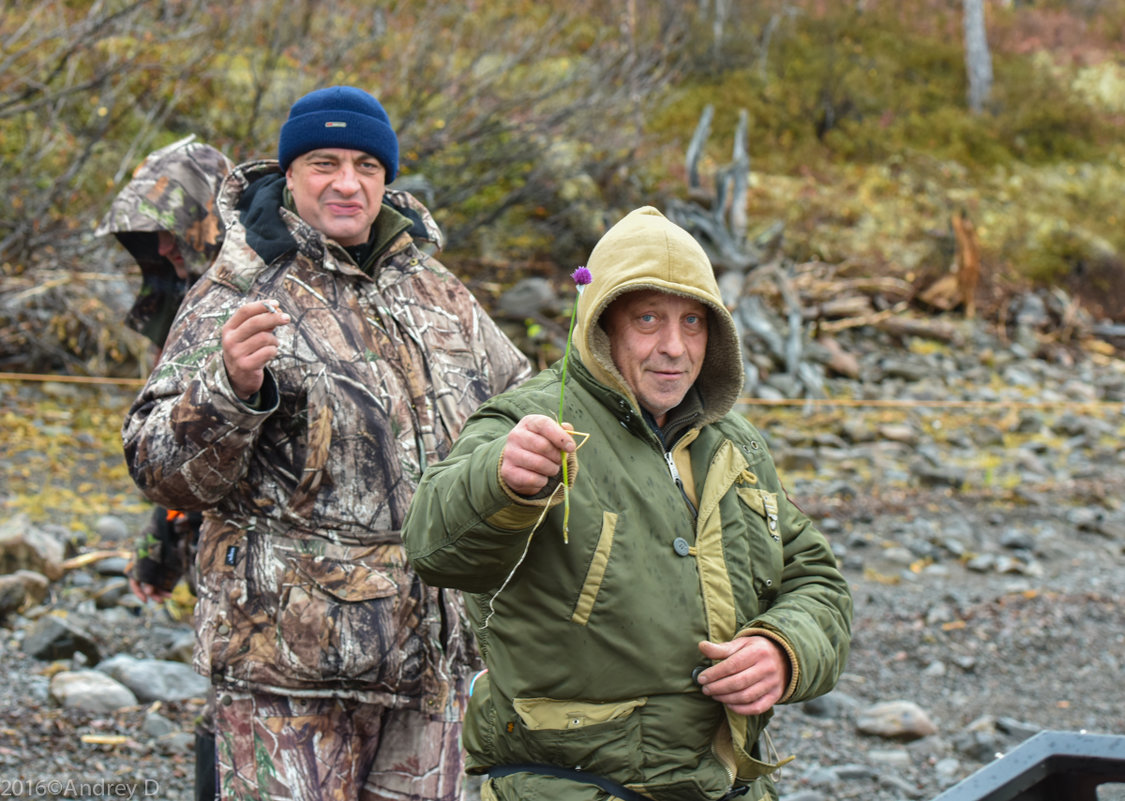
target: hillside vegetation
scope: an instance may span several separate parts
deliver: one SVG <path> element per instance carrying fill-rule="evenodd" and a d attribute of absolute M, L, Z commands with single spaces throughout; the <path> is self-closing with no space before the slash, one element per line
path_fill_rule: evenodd
<path fill-rule="evenodd" d="M 617 217 L 641 203 L 708 202 L 704 192 L 689 193 L 685 152 L 703 110 L 711 105 L 715 119 L 699 166 L 704 189 L 730 160 L 740 111 L 747 112 L 750 187 L 746 212 L 752 232 L 784 222 L 781 259 L 839 265 L 852 275 L 892 275 L 921 284 L 949 271 L 953 251 L 950 216 L 964 212 L 980 235 L 985 313 L 996 313 L 996 287 L 1036 282 L 1063 287 L 1100 318 L 1125 319 L 1125 231 L 1119 206 L 1124 174 L 1125 8 L 1110 0 L 994 0 L 985 3 L 995 79 L 988 104 L 979 115 L 967 110 L 961 0 L 765 0 L 753 4 L 682 0 L 450 3 L 428 0 L 390 2 L 249 0 L 234 5 L 192 0 L 72 2 L 5 3 L 0 28 L 0 190 L 9 201 L 0 217 L 0 364 L 70 372 L 133 372 L 143 345 L 119 325 L 131 285 L 124 250 L 91 236 L 97 220 L 145 153 L 190 133 L 241 160 L 273 156 L 278 130 L 294 98 L 332 82 L 366 86 L 387 106 L 402 141 L 401 183 L 429 204 L 449 237 L 445 261 L 483 292 L 497 292 L 531 273 L 561 280 Z M 32 365 L 11 357 L 37 353 Z"/>

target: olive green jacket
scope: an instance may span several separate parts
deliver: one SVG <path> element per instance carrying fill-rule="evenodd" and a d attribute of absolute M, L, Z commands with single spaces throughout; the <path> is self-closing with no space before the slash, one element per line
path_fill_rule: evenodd
<path fill-rule="evenodd" d="M 665 288 L 704 300 L 709 309 L 709 366 L 661 431 L 672 443 L 668 452 L 604 350 L 604 332 L 593 323 L 620 289 L 637 246 L 591 256 L 595 281 L 582 293 L 575 339 L 581 354 L 568 368 L 563 419 L 585 435 L 570 493 L 568 529 L 563 533 L 562 491 L 540 502 L 517 497 L 499 480 L 499 463 L 507 432 L 526 414 L 557 415 L 561 364 L 483 405 L 468 421 L 449 458 L 426 471 L 404 523 L 403 536 L 410 562 L 425 581 L 474 593 L 465 599 L 488 670 L 476 683 L 467 714 L 464 740 L 471 772 L 512 763 L 550 763 L 602 775 L 657 799 L 719 798 L 734 785 L 755 784 L 748 801 L 771 797 L 770 765 L 758 760 L 756 743 L 770 715 L 744 718 L 703 694 L 692 672 L 708 664 L 697 647 L 701 639 L 722 642 L 747 633 L 770 637 L 789 655 L 792 677 L 783 701 L 802 701 L 832 690 L 845 664 L 850 642 L 851 597 L 824 537 L 787 497 L 761 434 L 742 416 L 731 411 L 741 380 L 738 353 L 708 265 L 693 272 L 695 253 L 680 254 L 661 245 L 655 258 L 670 252 L 677 268 Z M 606 798 L 594 787 L 525 772 L 489 781 L 484 791 L 494 797 Z M 651 285 L 652 263 L 641 263 L 635 287 Z"/>

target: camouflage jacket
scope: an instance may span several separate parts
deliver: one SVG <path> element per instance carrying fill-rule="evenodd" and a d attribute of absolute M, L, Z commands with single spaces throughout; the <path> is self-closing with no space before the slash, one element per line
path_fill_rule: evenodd
<path fill-rule="evenodd" d="M 116 197 L 96 231 L 99 236 L 113 234 L 134 258 L 141 271 L 141 285 L 125 323 L 160 346 L 164 343 L 169 327 L 188 286 L 204 273 L 219 251 L 223 231 L 215 206 L 215 197 L 221 182 L 233 166 L 228 158 L 214 147 L 198 142 L 191 136 L 150 153 L 134 172 L 129 182 Z M 176 237 L 188 275 L 185 280 L 179 277 L 170 261 L 159 253 L 156 234 L 166 230 Z"/>
<path fill-rule="evenodd" d="M 199 547 L 196 669 L 220 685 L 298 695 L 346 696 L 391 706 L 444 704 L 452 680 L 466 667 L 468 649 L 459 595 L 423 586 L 405 562 L 399 529 L 424 466 L 446 456 L 465 419 L 483 400 L 526 379 L 531 366 L 455 276 L 416 246 L 412 233 L 441 242 L 426 208 L 407 193 L 389 191 L 373 227 L 379 233 L 370 278 L 343 250 L 284 207 L 284 178 L 273 160 L 240 165 L 223 184 L 218 204 L 227 232 L 215 265 L 189 290 L 156 369 L 128 413 L 123 429 L 126 458 L 134 481 L 151 500 L 174 508 L 205 510 Z M 292 321 L 276 330 L 281 352 L 269 365 L 257 409 L 240 402 L 230 387 L 220 353 L 220 330 L 235 308 L 254 299 L 274 299 Z"/>

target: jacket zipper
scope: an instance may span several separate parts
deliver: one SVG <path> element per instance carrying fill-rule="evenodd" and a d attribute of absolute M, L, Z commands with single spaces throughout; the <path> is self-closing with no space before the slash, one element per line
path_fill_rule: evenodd
<path fill-rule="evenodd" d="M 698 510 L 687 494 L 681 477 L 675 464 L 671 451 L 665 449 L 664 454 L 664 458 L 673 480 L 692 512 L 693 518 L 698 518 Z"/>

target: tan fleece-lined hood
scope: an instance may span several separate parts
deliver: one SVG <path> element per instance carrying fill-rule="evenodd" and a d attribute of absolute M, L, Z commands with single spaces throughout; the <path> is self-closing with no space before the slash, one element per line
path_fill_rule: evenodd
<path fill-rule="evenodd" d="M 613 299 L 631 291 L 650 289 L 697 299 L 710 309 L 707 348 L 702 369 L 695 385 L 701 394 L 704 410 L 703 424 L 715 421 L 731 410 L 741 391 L 744 379 L 738 339 L 731 315 L 722 302 L 712 266 L 701 246 L 688 232 L 671 222 L 653 207 L 648 206 L 632 211 L 607 232 L 593 249 L 587 264 L 593 281 L 582 290 L 578 303 L 574 339 L 580 358 L 597 380 L 623 393 L 640 412 L 640 407 L 634 394 L 613 362 L 608 335 L 598 322 Z"/>

